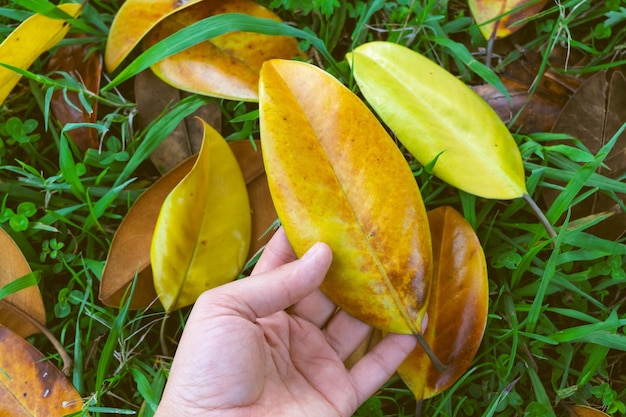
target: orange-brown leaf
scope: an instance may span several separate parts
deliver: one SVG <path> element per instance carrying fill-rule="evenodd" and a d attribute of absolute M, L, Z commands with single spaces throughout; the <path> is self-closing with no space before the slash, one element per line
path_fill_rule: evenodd
<path fill-rule="evenodd" d="M 254 101 L 258 98 L 258 88 L 259 72 L 263 61 L 274 58 L 283 58 L 288 59 L 302 55 L 294 38 L 283 36 L 273 36 L 247 32 L 232 32 L 206 41 L 170 57 L 152 66 L 153 71 L 166 82 L 185 91 L 232 99 Z M 250 0 L 233 0 L 226 2 L 219 0 L 206 0 L 164 20 L 145 37 L 146 48 L 151 46 L 181 29 L 204 18 L 225 13 L 240 13 L 280 21 L 278 16 L 268 9 Z"/>
<path fill-rule="evenodd" d="M 419 332 L 428 297 L 431 271 L 431 250 L 426 215 L 418 187 L 405 159 L 380 123 L 360 99 L 330 75 L 317 67 L 297 61 L 271 60 L 262 65 L 260 86 L 260 124 L 265 166 L 274 203 L 287 235 L 297 255 L 301 255 L 317 241 L 328 243 L 334 253 L 333 263 L 321 289 L 341 308 L 365 322 L 385 330 L 404 333 Z"/>
<path fill-rule="evenodd" d="M 533 16 L 543 8 L 548 0 L 469 0 L 468 3 L 472 14 L 479 28 L 485 39 L 490 39 L 493 35 L 496 39 L 508 36 L 520 29 L 524 26 L 523 20 Z"/>
<path fill-rule="evenodd" d="M 81 45 L 77 44 L 60 47 L 48 62 L 48 71 L 56 71 L 67 72 L 81 82 L 87 90 L 95 94 L 99 92 L 102 67 L 102 56 L 93 50 L 94 45 L 90 44 Z M 81 103 L 77 92 L 69 91 L 65 93 L 61 90 L 55 90 L 50 103 L 52 112 L 62 126 L 71 123 L 96 123 L 98 102 L 94 101 L 90 103 L 92 112 L 88 112 Z M 67 134 L 80 150 L 85 153 L 88 148 L 98 149 L 99 145 L 98 133 L 96 129 L 88 127 L 81 127 L 76 129 L 68 130 Z"/>
<path fill-rule="evenodd" d="M 61 373 L 58 369 L 45 359 L 43 355 L 27 342 L 4 326 L 0 325 L 0 385 L 0 416 L 35 416 L 58 417 L 81 411 L 83 401 L 72 385 Z"/>
<path fill-rule="evenodd" d="M 570 410 L 570 417 L 609 417 L 609 415 L 599 410 L 587 406 L 577 405 Z"/>
<path fill-rule="evenodd" d="M 20 277 L 31 273 L 31 269 L 29 265 L 21 251 L 10 236 L 0 227 L 0 270 L 0 288 Z M 45 309 L 40 291 L 37 286 L 32 286 L 7 296 L 4 300 L 28 314 L 35 320 L 43 325 L 45 324 L 46 316 Z M 40 331 L 35 326 L 31 324 L 21 316 L 14 311 L 0 305 L 0 323 L 6 326 L 23 337 L 27 337 Z"/>
<path fill-rule="evenodd" d="M 199 2 L 203 0 L 127 0 L 119 10 L 112 23 L 110 28 L 105 51 L 105 64 L 108 71 L 112 73 L 118 66 L 148 32 L 163 19 L 174 13 Z"/>
<path fill-rule="evenodd" d="M 100 300 L 107 305 L 119 306 L 125 292 L 134 278 L 138 274 L 137 286 L 130 307 L 135 309 L 148 307 L 157 298 L 152 279 L 152 272 L 150 266 L 150 248 L 154 230 L 161 206 L 169 193 L 191 169 L 195 161 L 195 156 L 184 162 L 164 176 L 141 195 L 133 205 L 120 226 L 113 239 L 102 276 L 100 290 Z M 252 212 L 252 235 L 249 257 L 261 248 L 272 235 L 262 236 L 277 216 L 270 198 L 263 166 L 260 147 L 257 152 L 249 141 L 236 141 L 229 144 L 238 161 L 247 185 Z"/>
<path fill-rule="evenodd" d="M 448 368 L 442 372 L 438 371 L 419 346 L 408 357 L 398 370 L 399 374 L 418 399 L 429 398 L 444 390 L 455 382 L 469 367 L 481 342 L 486 323 L 488 303 L 488 284 L 485 258 L 479 241 L 471 227 L 459 213 L 450 207 L 440 207 L 428 213 L 432 239 L 434 269 L 424 337 L 436 355 Z"/>

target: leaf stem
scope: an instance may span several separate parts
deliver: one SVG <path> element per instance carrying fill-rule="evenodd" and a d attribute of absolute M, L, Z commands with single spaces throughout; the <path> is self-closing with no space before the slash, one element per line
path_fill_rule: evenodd
<path fill-rule="evenodd" d="M 72 359 L 55 336 L 50 331 L 46 326 L 40 323 L 22 309 L 4 300 L 0 300 L 0 305 L 9 309 L 25 319 L 34 326 L 48 339 L 58 352 L 62 360 L 63 364 L 62 372 L 66 377 L 70 376 L 72 365 Z"/>
<path fill-rule="evenodd" d="M 523 194 L 523 198 L 531 208 L 547 232 L 548 236 L 552 238 L 556 237 L 557 235 L 554 229 L 551 224 L 542 211 L 536 203 L 528 193 Z"/>
<path fill-rule="evenodd" d="M 416 338 L 424 351 L 438 371 L 441 372 L 445 371 L 448 367 L 442 363 L 435 354 L 430 347 L 426 341 L 423 337 L 421 333 L 414 332 L 413 334 Z"/>

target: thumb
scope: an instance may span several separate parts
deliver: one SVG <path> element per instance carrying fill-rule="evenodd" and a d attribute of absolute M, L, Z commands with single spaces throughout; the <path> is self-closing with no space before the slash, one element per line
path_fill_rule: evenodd
<path fill-rule="evenodd" d="M 323 280 L 332 262 L 332 253 L 327 244 L 319 242 L 313 246 L 299 259 L 272 270 L 230 283 L 207 292 L 203 303 L 213 303 L 211 299 L 219 299 L 219 304 L 223 307 L 227 303 L 229 308 L 251 321 L 267 316 L 278 311 L 283 310 L 301 300 L 319 287 Z"/>

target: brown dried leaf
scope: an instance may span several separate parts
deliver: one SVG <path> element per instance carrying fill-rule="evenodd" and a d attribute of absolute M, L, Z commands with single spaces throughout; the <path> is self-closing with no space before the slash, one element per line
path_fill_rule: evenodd
<path fill-rule="evenodd" d="M 169 193 L 192 168 L 195 156 L 184 162 L 164 176 L 141 195 L 131 208 L 114 236 L 102 276 L 99 296 L 104 305 L 119 306 L 125 292 L 138 273 L 137 286 L 130 307 L 134 309 L 144 308 L 150 305 L 157 297 L 152 280 L 152 272 L 150 268 L 150 248 L 156 222 L 163 202 Z M 267 241 L 271 235 L 262 236 L 277 216 L 272 203 L 263 166 L 260 143 L 255 141 L 258 151 L 247 141 L 230 142 L 230 147 L 238 161 L 247 185 L 252 214 L 252 238 L 248 257 L 257 252 Z"/>
<path fill-rule="evenodd" d="M 609 417 L 609 415 L 597 409 L 592 408 L 587 406 L 577 405 L 569 410 L 570 417 Z"/>
<path fill-rule="evenodd" d="M 626 120 L 626 77 L 619 71 L 613 72 L 608 80 L 606 71 L 602 71 L 595 74 L 585 81 L 564 107 L 551 131 L 563 133 L 579 139 L 592 153 L 596 154 L 604 144 L 610 140 Z M 626 214 L 622 212 L 617 203 L 608 196 L 600 193 L 595 193 L 592 197 L 578 204 L 572 208 L 572 220 L 604 212 L 614 212 L 615 214 L 589 230 L 599 236 L 609 239 L 616 240 L 626 232 Z M 626 133 L 623 133 L 603 163 L 607 168 L 600 167 L 598 171 L 603 175 L 612 178 L 616 178 L 624 174 L 626 170 Z M 556 198 L 556 192 L 545 188 L 544 197 L 549 203 Z M 626 195 L 620 194 L 622 201 L 626 202 Z"/>
<path fill-rule="evenodd" d="M 505 123 L 509 124 L 521 109 L 523 111 L 510 127 L 511 130 L 522 133 L 546 132 L 550 130 L 573 92 L 580 84 L 579 80 L 548 70 L 539 80 L 534 95 L 529 93 L 537 75 L 539 68 L 538 57 L 530 54 L 506 66 L 501 74 L 500 78 L 510 95 L 511 101 L 493 86 L 488 84 L 480 85 L 472 87 L 474 91 L 483 97 L 498 114 Z"/>
<path fill-rule="evenodd" d="M 160 172 L 166 173 L 199 151 L 203 135 L 202 127 L 192 118 L 198 117 L 210 124 L 219 132 L 221 128 L 221 112 L 216 102 L 201 107 L 180 123 L 177 127 L 156 149 L 149 157 Z M 163 109 L 172 104 L 178 102 L 188 94 L 177 89 L 165 83 L 150 71 L 145 71 L 135 76 L 134 85 L 138 114 L 138 122 L 141 127 L 145 127 L 162 113 Z"/>
<path fill-rule="evenodd" d="M 61 373 L 57 368 L 44 358 L 42 354 L 27 342 L 4 326 L 0 325 L 0 349 L 2 353 L 0 357 L 0 416 L 36 416 L 59 417 L 81 411 L 83 404 L 81 398 L 72 385 Z"/>
<path fill-rule="evenodd" d="M 89 44 L 83 45 L 71 45 L 59 48 L 51 58 L 48 64 L 48 71 L 59 71 L 68 73 L 84 84 L 85 88 L 89 91 L 95 93 L 99 92 L 102 69 L 102 57 L 100 53 L 93 51 L 94 45 Z M 51 102 L 51 109 L 53 114 L 63 126 L 69 123 L 96 123 L 98 102 L 94 101 L 90 104 L 93 110 L 89 113 L 81 103 L 76 92 L 68 91 L 64 94 L 62 90 L 56 90 L 53 94 Z M 98 149 L 99 145 L 98 133 L 96 129 L 87 127 L 82 127 L 67 131 L 68 136 L 83 153 L 89 148 Z M 73 104 L 71 105 L 66 101 L 66 97 Z M 60 78 L 59 74 L 53 78 Z"/>
<path fill-rule="evenodd" d="M 20 277 L 32 272 L 30 267 L 21 251 L 10 236 L 0 227 L 0 270 L 0 288 Z M 40 292 L 37 286 L 31 286 L 8 296 L 3 300 L 18 308 L 38 322 L 45 326 L 46 315 L 42 297 Z M 27 337 L 40 331 L 30 323 L 14 310 L 7 308 L 0 304 L 0 323 L 9 328 L 23 337 Z"/>

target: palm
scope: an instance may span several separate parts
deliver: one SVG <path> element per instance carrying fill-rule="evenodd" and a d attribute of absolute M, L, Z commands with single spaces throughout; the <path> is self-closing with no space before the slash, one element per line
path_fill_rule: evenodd
<path fill-rule="evenodd" d="M 327 248 L 315 259 L 304 259 L 281 266 L 295 257 L 282 233 L 277 233 L 255 269 L 255 277 L 239 281 L 205 293 L 197 302 L 182 338 L 158 415 L 245 416 L 348 416 L 389 377 L 416 343 L 411 336 L 390 335 L 349 371 L 342 363 L 369 333 L 369 327 L 342 311 L 335 312 L 335 306 L 316 288 L 330 265 L 331 255 Z"/>

